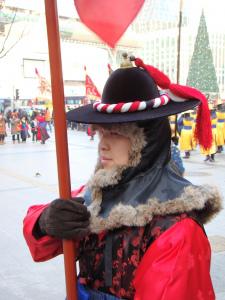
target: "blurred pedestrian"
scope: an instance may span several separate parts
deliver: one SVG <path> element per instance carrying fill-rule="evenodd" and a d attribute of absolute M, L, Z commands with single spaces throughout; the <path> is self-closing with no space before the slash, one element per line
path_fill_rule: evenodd
<path fill-rule="evenodd" d="M 177 173 L 181 176 L 183 177 L 184 176 L 184 172 L 185 170 L 181 156 L 180 149 L 179 151 L 178 143 L 179 139 L 178 136 L 172 136 L 171 139 L 171 161 L 172 165 Z"/>
<path fill-rule="evenodd" d="M 11 121 L 12 115 L 12 111 L 10 110 L 9 109 L 6 115 L 6 123 L 8 124 L 8 128 L 10 128 Z"/>
<path fill-rule="evenodd" d="M 5 141 L 6 131 L 6 123 L 4 117 L 2 113 L 0 113 L 0 145 L 2 145 L 6 142 L 3 141 Z"/>
<path fill-rule="evenodd" d="M 52 121 L 51 114 L 48 108 L 48 106 L 45 111 L 45 116 L 46 126 L 47 124 L 46 128 L 46 130 L 48 126 L 50 133 L 52 130 L 51 123 Z"/>
<path fill-rule="evenodd" d="M 31 120 L 30 126 L 31 126 L 32 141 L 34 142 L 35 140 L 37 143 L 37 138 L 38 126 L 38 122 L 36 118 L 36 116 L 32 115 Z"/>
<path fill-rule="evenodd" d="M 88 126 L 87 129 L 87 134 L 90 138 L 90 140 L 94 140 L 95 131 L 93 131 L 91 126 Z"/>
<path fill-rule="evenodd" d="M 197 147 L 197 142 L 195 138 L 194 131 L 195 133 L 196 124 L 196 120 L 197 116 L 196 109 L 192 110 L 190 110 L 190 116 L 193 120 L 192 131 L 193 132 L 192 137 L 192 150 L 195 150 Z"/>
<path fill-rule="evenodd" d="M 216 116 L 217 114 L 217 141 L 216 139 L 217 147 L 217 153 L 221 153 L 223 150 L 223 149 L 225 142 L 225 110 L 223 105 L 221 101 L 219 101 L 217 105 Z"/>
<path fill-rule="evenodd" d="M 45 118 L 45 113 L 43 112 L 42 111 L 40 115 L 39 113 L 36 118 L 38 123 L 37 124 L 37 139 L 40 140 L 41 140 L 41 144 L 45 144 L 45 141 L 50 137 L 48 133 L 46 128 L 47 124 Z"/>
<path fill-rule="evenodd" d="M 20 133 L 22 142 L 25 143 L 29 135 L 29 131 L 28 133 L 29 127 L 28 122 L 26 117 L 24 115 L 21 119 L 20 124 Z"/>
<path fill-rule="evenodd" d="M 178 125 L 181 126 L 179 144 L 180 150 L 185 152 L 185 156 L 183 158 L 187 159 L 190 158 L 190 151 L 193 150 L 193 127 L 194 123 L 193 118 L 192 119 L 189 112 L 185 112 L 181 118 L 183 118 L 180 120 L 182 121 L 178 120 Z"/>
<path fill-rule="evenodd" d="M 208 149 L 202 149 L 204 148 L 200 147 L 200 153 L 206 156 L 204 160 L 205 162 L 209 161 L 210 162 L 214 162 L 215 160 L 215 155 L 217 151 L 217 147 L 216 142 L 218 132 L 217 125 L 217 120 L 216 109 L 211 105 L 209 105 L 211 121 L 212 133 L 213 138 L 211 147 Z"/>
<path fill-rule="evenodd" d="M 16 112 L 14 112 L 12 113 L 11 124 L 11 130 L 12 140 L 14 144 L 17 139 L 18 143 L 20 143 L 20 134 L 21 130 L 20 121 L 18 117 Z"/>

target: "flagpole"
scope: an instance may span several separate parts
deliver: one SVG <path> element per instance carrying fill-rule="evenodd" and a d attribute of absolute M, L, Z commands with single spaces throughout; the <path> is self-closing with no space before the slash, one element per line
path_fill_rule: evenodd
<path fill-rule="evenodd" d="M 71 190 L 69 166 L 68 144 L 67 137 L 67 132 L 65 108 L 62 69 L 61 57 L 60 42 L 58 18 L 57 5 L 57 0 L 45 0 L 45 6 L 46 20 L 48 39 L 49 56 L 51 75 L 52 94 L 54 117 L 56 147 L 57 163 L 58 172 L 59 192 L 60 198 L 65 199 L 71 199 Z M 65 267 L 65 278 L 66 284 L 67 300 L 77 300 L 76 276 L 75 249 L 74 241 L 63 240 L 64 263 Z"/>
<path fill-rule="evenodd" d="M 182 17 L 183 9 L 183 0 L 180 0 L 179 5 L 179 12 L 178 29 L 177 47 L 177 76 L 176 80 L 178 85 L 180 82 L 180 61 L 181 43 L 181 33 L 182 21 L 183 15 Z M 177 115 L 176 113 L 175 120 L 175 137 L 177 137 L 177 126 L 178 128 L 177 119 Z"/>
<path fill-rule="evenodd" d="M 181 44 L 181 33 L 182 21 L 183 15 L 182 17 L 183 7 L 183 0 L 180 0 L 179 9 L 179 15 L 178 28 L 178 32 L 177 49 L 177 84 L 181 83 L 180 82 L 180 60 Z"/>

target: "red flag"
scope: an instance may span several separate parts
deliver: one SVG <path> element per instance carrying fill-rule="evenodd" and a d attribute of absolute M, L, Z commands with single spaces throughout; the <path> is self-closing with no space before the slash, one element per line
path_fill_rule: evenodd
<path fill-rule="evenodd" d="M 117 42 L 137 15 L 141 8 L 145 0 L 96 0 L 92 1 L 88 0 L 74 0 L 75 5 L 79 16 L 81 20 L 87 27 L 93 31 L 105 42 L 111 47 L 114 48 Z"/>
<path fill-rule="evenodd" d="M 86 72 L 85 80 L 86 96 L 88 99 L 95 100 L 99 100 L 97 99 L 101 98 L 101 94 L 99 92 L 97 88 L 90 77 L 90 76 L 86 75 L 88 74 Z M 86 65 L 84 68 L 85 72 L 86 70 Z"/>
<path fill-rule="evenodd" d="M 110 76 L 113 71 L 110 64 L 108 64 L 107 66 L 108 68 L 108 72 Z"/>
<path fill-rule="evenodd" d="M 37 68 L 35 68 L 35 73 L 39 78 L 40 76 L 40 75 Z"/>
<path fill-rule="evenodd" d="M 35 68 L 35 74 L 37 75 L 39 82 L 40 85 L 38 87 L 41 93 L 42 94 L 46 92 L 49 93 L 51 93 L 51 85 L 50 83 L 45 77 L 41 76 L 37 68 Z"/>

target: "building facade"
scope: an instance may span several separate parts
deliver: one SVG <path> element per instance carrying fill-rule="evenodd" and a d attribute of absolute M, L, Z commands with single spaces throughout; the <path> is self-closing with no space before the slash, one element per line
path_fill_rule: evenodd
<path fill-rule="evenodd" d="M 170 77 L 172 82 L 177 82 L 178 33 L 179 9 L 182 0 L 146 0 L 143 9 L 133 24 L 132 27 L 134 31 L 141 35 L 144 43 L 142 55 L 146 62 L 155 66 L 166 73 Z M 204 8 L 205 15 L 209 37 L 210 46 L 212 51 L 214 65 L 216 72 L 217 80 L 220 92 L 220 97 L 225 98 L 225 28 L 223 20 L 222 12 L 220 8 L 221 0 L 212 1 L 206 0 L 204 7 L 199 3 L 193 0 L 183 0 L 181 33 L 180 52 L 180 70 L 179 83 L 186 84 L 190 64 L 193 53 L 198 27 L 202 10 Z"/>
<path fill-rule="evenodd" d="M 51 93 L 42 93 L 39 88 L 40 84 L 39 79 L 35 70 L 50 83 L 50 75 L 45 14 L 43 5 L 44 1 L 27 1 L 5 0 L 5 5 L 0 7 L 0 99 L 1 107 L 8 106 L 11 101 L 12 108 L 26 105 L 36 101 L 40 102 L 47 101 L 51 98 Z M 121 39 L 115 50 L 110 49 L 82 24 L 77 16 L 73 0 L 68 0 L 69 14 L 63 10 L 59 10 L 59 26 L 61 41 L 61 50 L 64 85 L 64 93 L 67 100 L 71 102 L 74 98 L 75 102 L 85 96 L 85 77 L 84 66 L 86 66 L 88 74 L 101 92 L 104 84 L 108 76 L 108 63 L 110 63 L 114 69 L 123 51 L 131 52 L 141 46 L 136 41 L 133 32 L 129 31 L 126 35 L 126 37 Z M 66 8 L 64 1 L 59 1 L 62 8 Z"/>

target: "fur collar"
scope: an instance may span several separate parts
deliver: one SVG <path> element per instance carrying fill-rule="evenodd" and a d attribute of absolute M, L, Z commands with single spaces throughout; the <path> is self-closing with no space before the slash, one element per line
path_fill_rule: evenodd
<path fill-rule="evenodd" d="M 145 204 L 141 204 L 135 207 L 129 205 L 119 204 L 112 208 L 107 218 L 100 217 L 99 213 L 101 209 L 102 195 L 102 187 L 107 186 L 107 182 L 112 184 L 116 184 L 120 177 L 121 171 L 121 167 L 117 173 L 116 169 L 110 172 L 106 176 L 106 172 L 101 171 L 96 173 L 92 182 L 90 182 L 88 187 L 91 191 L 92 200 L 88 208 L 91 214 L 91 219 L 90 228 L 92 233 L 98 233 L 104 230 L 110 230 L 124 226 L 143 226 L 147 224 L 152 220 L 154 216 L 160 215 L 177 214 L 185 212 L 195 212 L 200 223 L 204 224 L 211 220 L 222 208 L 222 199 L 220 194 L 216 187 L 208 186 L 210 185 L 198 186 L 190 185 L 185 187 L 181 195 L 175 199 L 164 202 L 160 202 L 158 198 L 149 198 Z"/>
<path fill-rule="evenodd" d="M 208 186 L 189 186 L 185 188 L 183 194 L 178 198 L 161 203 L 156 199 L 149 199 L 146 204 L 140 205 L 136 207 L 133 207 L 129 205 L 124 205 L 120 204 L 113 208 L 107 218 L 103 218 L 98 216 L 100 210 L 101 198 L 101 192 L 94 192 L 94 200 L 88 208 L 91 214 L 91 221 L 90 228 L 93 233 L 98 233 L 104 230 L 111 230 L 123 226 L 144 226 L 152 220 L 154 216 L 160 215 L 164 215 L 195 211 L 200 222 L 204 224 L 211 220 L 222 208 L 222 202 L 221 197 L 218 191 L 215 187 L 212 187 Z"/>

